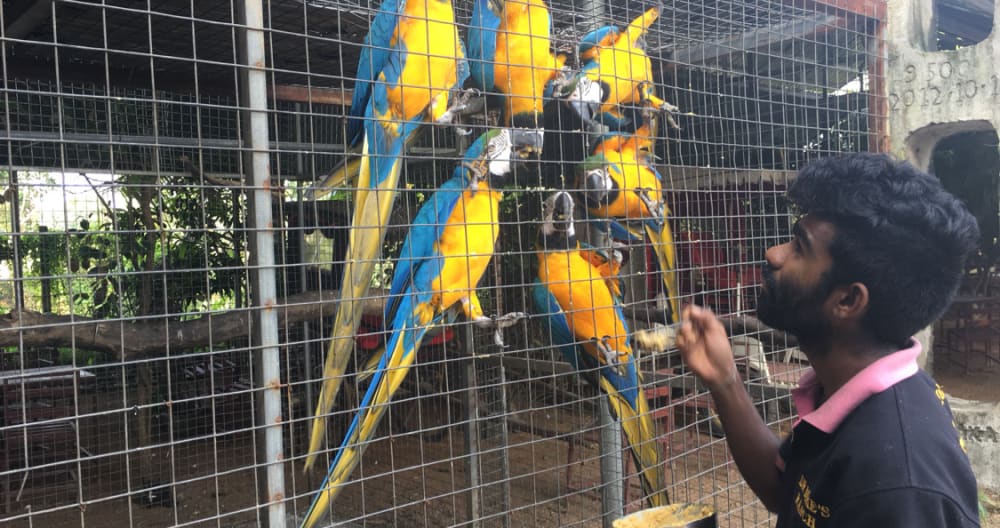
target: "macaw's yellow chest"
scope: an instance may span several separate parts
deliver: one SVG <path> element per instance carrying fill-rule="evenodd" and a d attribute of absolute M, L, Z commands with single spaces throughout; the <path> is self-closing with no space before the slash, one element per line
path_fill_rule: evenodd
<path fill-rule="evenodd" d="M 457 82 L 457 61 L 463 58 L 451 0 L 407 0 L 404 12 L 399 16 L 395 32 L 391 42 L 393 47 L 403 50 L 404 56 L 403 68 L 399 79 L 388 91 L 388 98 L 395 117 L 410 120 L 418 118 L 435 99 L 447 99 L 447 93 Z"/>
<path fill-rule="evenodd" d="M 498 219 L 499 203 L 503 193 L 488 189 L 485 184 L 478 184 L 482 189 L 469 189 L 465 190 L 449 217 L 436 248 L 443 257 L 443 264 L 441 272 L 434 285 L 435 290 L 441 293 L 439 309 L 446 309 L 475 289 L 492 257 L 499 232 Z"/>
<path fill-rule="evenodd" d="M 615 301 L 599 268 L 595 266 L 578 251 L 539 253 L 539 280 L 545 283 L 564 311 L 570 331 L 589 353 L 601 358 L 590 341 L 609 338 L 608 344 L 622 356 L 630 352 L 625 326 L 615 307 Z"/>
<path fill-rule="evenodd" d="M 546 85 L 554 76 L 561 66 L 550 50 L 550 29 L 551 21 L 549 11 L 541 0 L 528 0 L 524 2 L 509 2 L 505 4 L 503 31 L 498 33 L 496 42 L 495 73 L 495 82 L 502 93 L 507 94 L 507 118 L 521 112 L 541 112 L 543 104 L 542 96 Z"/>

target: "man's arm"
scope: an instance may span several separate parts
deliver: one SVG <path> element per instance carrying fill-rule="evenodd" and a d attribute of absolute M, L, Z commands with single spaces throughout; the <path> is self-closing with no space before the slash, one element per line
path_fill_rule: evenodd
<path fill-rule="evenodd" d="M 722 324 L 710 310 L 696 306 L 688 306 L 683 313 L 683 322 L 678 332 L 676 343 L 682 354 L 685 364 L 697 375 L 710 390 L 726 434 L 726 439 L 735 461 L 745 480 L 767 509 L 776 512 L 782 502 L 780 490 L 780 475 L 776 465 L 780 441 L 758 415 L 737 371 L 728 337 Z"/>

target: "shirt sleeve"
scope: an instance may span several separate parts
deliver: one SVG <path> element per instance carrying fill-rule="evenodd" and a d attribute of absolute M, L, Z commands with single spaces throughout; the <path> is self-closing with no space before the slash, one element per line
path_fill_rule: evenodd
<path fill-rule="evenodd" d="M 828 526 L 849 526 L 857 528 L 888 528 L 892 527 L 923 528 L 980 528 L 977 510 L 974 504 L 970 513 L 952 498 L 939 492 L 917 488 L 899 488 L 866 494 L 850 499 L 833 509 Z"/>

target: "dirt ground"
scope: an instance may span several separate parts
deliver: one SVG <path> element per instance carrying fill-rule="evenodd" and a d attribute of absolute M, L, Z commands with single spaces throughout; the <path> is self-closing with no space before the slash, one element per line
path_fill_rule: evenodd
<path fill-rule="evenodd" d="M 964 366 L 950 360 L 948 355 L 943 354 L 935 357 L 934 368 L 934 378 L 944 389 L 946 393 L 960 398 L 988 402 L 1000 402 L 1000 366 L 993 365 L 989 366 L 975 362 L 971 364 L 967 373 Z"/>
<path fill-rule="evenodd" d="M 366 476 L 351 483 L 337 502 L 337 517 L 353 526 L 450 526 L 467 520 L 467 494 L 462 460 L 448 456 L 447 440 L 415 449 L 412 443 L 384 439 L 374 444 L 365 458 Z M 512 457 L 510 485 L 512 509 L 511 522 L 514 526 L 560 526 L 601 527 L 598 462 L 596 446 L 579 449 L 580 458 L 569 484 L 566 480 L 566 442 L 552 440 L 540 442 L 532 436 L 521 432 L 511 436 Z M 176 487 L 176 505 L 143 507 L 121 499 L 89 503 L 85 508 L 72 507 L 48 513 L 36 513 L 30 518 L 3 524 L 14 527 L 126 526 L 147 527 L 174 526 L 253 526 L 257 524 L 252 510 L 255 479 L 251 471 L 234 471 L 216 478 L 206 477 Z M 714 464 L 725 463 L 725 447 L 715 442 L 671 460 L 672 501 L 699 499 L 728 510 L 728 505 L 750 502 L 751 494 L 742 484 L 732 465 L 713 469 Z M 731 509 L 720 516 L 720 526 L 768 526 L 768 518 L 761 507 L 752 504 Z M 313 484 L 307 484 L 301 474 L 286 471 L 286 483 L 300 488 L 304 496 L 288 503 L 289 513 L 303 513 L 309 499 L 307 490 L 318 483 L 318 475 L 313 475 Z M 249 464 L 245 449 L 233 449 L 224 454 L 230 465 Z M 641 506 L 634 500 L 640 492 L 636 478 L 632 478 L 630 512 Z M 389 476 L 378 470 L 387 469 L 390 463 L 402 469 Z M 95 489 L 94 495 L 108 495 Z M 26 503 L 35 500 L 29 493 Z"/>
<path fill-rule="evenodd" d="M 256 475 L 253 469 L 254 438 L 249 431 L 180 442 L 149 452 L 160 482 L 174 482 L 161 505 L 147 506 L 150 494 L 130 499 L 125 477 L 138 461 L 134 453 L 126 457 L 121 446 L 106 445 L 92 460 L 80 466 L 82 487 L 69 474 L 32 477 L 27 483 L 21 502 L 14 504 L 2 526 L 23 527 L 128 526 L 146 528 L 173 526 L 257 526 Z M 491 474 L 487 462 L 491 445 L 485 444 L 480 468 L 484 477 L 509 488 L 510 504 L 505 509 L 488 487 L 478 495 L 485 515 L 491 515 L 498 527 L 504 510 L 509 510 L 511 525 L 601 527 L 600 464 L 596 429 L 578 405 L 554 405 L 541 410 L 523 411 L 513 418 L 522 423 L 532 423 L 547 431 L 541 435 L 513 429 L 508 437 L 509 476 Z M 335 503 L 336 518 L 350 526 L 450 526 L 469 520 L 469 488 L 462 428 L 456 426 L 430 438 L 413 433 L 390 431 L 371 445 L 353 479 Z M 770 526 L 773 522 L 741 481 L 723 441 L 700 433 L 682 421 L 665 439 L 667 488 L 672 502 L 696 501 L 711 504 L 720 512 L 720 527 Z M 286 465 L 287 510 L 290 522 L 304 513 L 322 477 L 320 470 L 307 475 L 301 471 L 301 459 Z M 641 508 L 639 480 L 633 474 L 629 480 L 627 513 Z M 90 432 L 108 441 L 117 435 L 112 423 Z"/>
<path fill-rule="evenodd" d="M 94 455 L 78 467 L 79 482 L 68 473 L 30 476 L 22 497 L 0 521 L 0 526 L 57 528 L 78 526 L 155 528 L 175 525 L 205 527 L 257 527 L 257 473 L 253 470 L 254 436 L 243 427 L 232 433 L 206 434 L 138 453 L 127 451 L 121 416 L 107 415 L 80 430 Z M 601 527 L 600 466 L 597 434 L 589 411 L 575 402 L 544 401 L 512 402 L 512 422 L 534 426 L 534 432 L 511 426 L 508 436 L 509 475 L 493 474 L 488 459 L 503 451 L 485 441 L 479 468 L 485 480 L 501 483 L 479 489 L 477 497 L 489 526 L 499 526 L 506 510 L 513 526 Z M 439 434 L 418 434 L 389 425 L 367 451 L 361 466 L 335 504 L 336 519 L 350 526 L 451 526 L 470 519 L 466 449 L 461 426 L 440 429 Z M 672 426 L 662 445 L 666 456 L 665 471 L 671 502 L 707 502 L 719 512 L 719 527 L 773 526 L 773 521 L 742 481 L 722 440 L 702 433 L 690 412 L 660 418 L 661 430 Z M 994 370 L 957 368 L 945 361 L 938 361 L 935 376 L 950 394 L 958 397 L 1000 402 L 1000 387 Z M 303 515 L 322 479 L 322 471 L 303 474 L 300 459 L 291 460 L 285 467 L 286 507 L 291 526 Z M 447 409 L 418 407 L 411 401 L 394 404 L 392 413 L 418 416 L 419 430 L 429 423 L 460 423 L 460 418 Z M 126 476 L 134 473 L 141 456 L 154 467 L 153 482 L 174 484 L 141 497 L 131 495 Z M 1000 496 L 984 492 L 985 528 L 1000 528 Z M 639 481 L 633 474 L 629 479 L 627 513 L 641 508 Z M 505 508 L 496 496 L 508 488 L 510 502 Z M 302 438 L 286 436 L 286 445 L 297 445 Z M 133 481 L 131 490 L 142 488 L 144 483 Z M 304 427 L 292 431 L 301 436 Z"/>
<path fill-rule="evenodd" d="M 982 490 L 980 497 L 980 501 L 983 515 L 982 520 L 983 521 L 982 528 L 1000 528 L 1000 493 L 987 490 Z"/>

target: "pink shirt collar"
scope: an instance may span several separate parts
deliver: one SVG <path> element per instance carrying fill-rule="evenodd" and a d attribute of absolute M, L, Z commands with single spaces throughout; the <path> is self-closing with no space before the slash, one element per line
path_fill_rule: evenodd
<path fill-rule="evenodd" d="M 916 360 L 921 351 L 921 344 L 914 338 L 910 347 L 888 355 L 877 360 L 858 373 L 817 408 L 815 404 L 820 387 L 816 374 L 811 368 L 801 377 L 798 387 L 792 390 L 792 398 L 800 417 L 795 424 L 803 420 L 820 430 L 828 434 L 832 433 L 855 408 L 872 395 L 879 393 L 916 374 L 919 369 Z"/>

